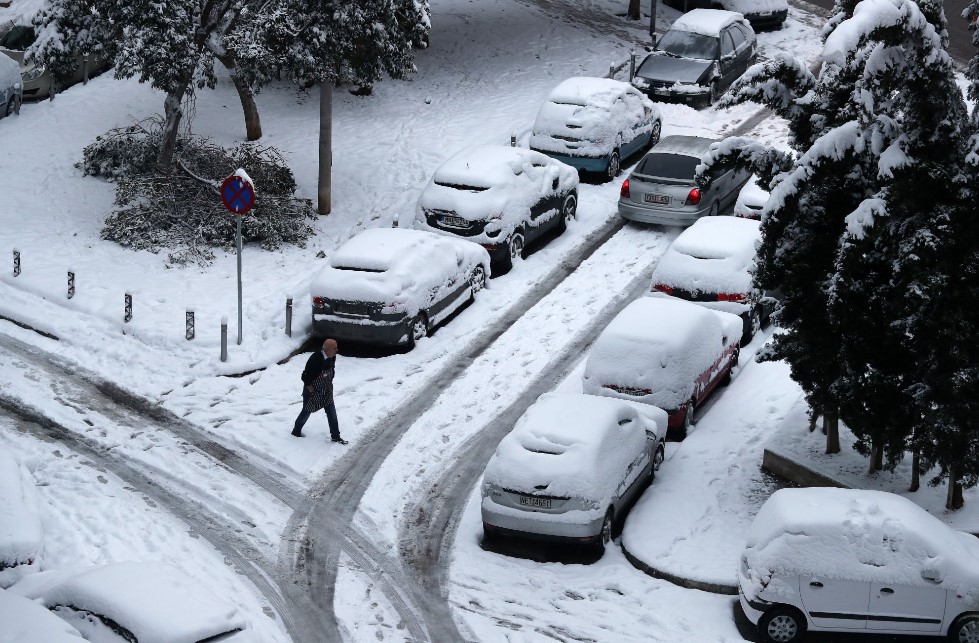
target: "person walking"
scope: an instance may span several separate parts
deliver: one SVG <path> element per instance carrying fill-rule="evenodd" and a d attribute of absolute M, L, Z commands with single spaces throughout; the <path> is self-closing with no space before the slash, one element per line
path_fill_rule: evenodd
<path fill-rule="evenodd" d="M 313 353 L 308 360 L 301 376 L 304 386 L 302 393 L 303 401 L 302 409 L 294 424 L 292 435 L 296 437 L 304 437 L 302 429 L 310 415 L 322 407 L 326 412 L 332 441 L 344 445 L 349 443 L 340 436 L 333 395 L 333 387 L 337 350 L 337 342 L 329 337 L 323 341 L 322 349 Z"/>

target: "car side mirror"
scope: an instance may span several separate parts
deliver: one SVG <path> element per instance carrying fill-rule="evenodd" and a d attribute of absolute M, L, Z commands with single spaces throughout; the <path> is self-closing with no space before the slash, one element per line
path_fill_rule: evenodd
<path fill-rule="evenodd" d="M 943 579 L 943 575 L 937 568 L 931 567 L 927 567 L 921 570 L 921 575 L 922 579 L 934 583 L 941 583 Z"/>

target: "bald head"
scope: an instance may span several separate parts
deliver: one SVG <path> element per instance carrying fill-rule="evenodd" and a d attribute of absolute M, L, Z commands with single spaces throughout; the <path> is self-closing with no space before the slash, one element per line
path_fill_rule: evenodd
<path fill-rule="evenodd" d="M 337 342 L 334 339 L 328 338 L 324 340 L 322 348 L 323 352 L 328 356 L 326 357 L 332 357 L 336 356 L 338 348 Z"/>

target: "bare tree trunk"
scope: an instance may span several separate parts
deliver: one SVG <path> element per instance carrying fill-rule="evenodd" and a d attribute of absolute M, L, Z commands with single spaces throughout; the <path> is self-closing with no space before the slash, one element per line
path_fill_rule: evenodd
<path fill-rule="evenodd" d="M 839 417 L 838 410 L 833 407 L 824 409 L 823 420 L 823 428 L 826 435 L 826 454 L 835 454 L 840 452 L 839 423 Z"/>
<path fill-rule="evenodd" d="M 238 76 L 234 56 L 229 54 L 218 58 L 228 71 L 239 96 L 244 116 L 246 131 L 246 140 L 251 141 L 259 140 L 262 136 L 260 117 L 253 93 L 246 83 Z"/>
<path fill-rule="evenodd" d="M 815 408 L 810 408 L 809 413 L 809 432 L 813 433 L 817 425 L 820 414 L 819 410 Z"/>
<path fill-rule="evenodd" d="M 169 174 L 173 169 L 173 161 L 176 141 L 182 113 L 182 101 L 190 81 L 180 89 L 167 94 L 164 105 L 165 121 L 162 133 L 161 146 L 157 161 L 157 170 L 163 174 Z"/>
<path fill-rule="evenodd" d="M 948 482 L 948 489 L 946 505 L 946 509 L 952 511 L 960 509 L 964 504 L 964 500 L 962 487 L 958 480 L 958 474 L 957 469 L 954 465 L 949 469 Z"/>
<path fill-rule="evenodd" d="M 868 474 L 872 474 L 880 471 L 883 467 L 883 448 L 877 441 L 873 441 L 871 448 L 871 452 L 868 471 Z"/>
<path fill-rule="evenodd" d="M 920 453 L 916 448 L 913 452 L 912 461 L 912 477 L 909 492 L 915 492 L 919 490 L 920 486 Z"/>
<path fill-rule="evenodd" d="M 641 0 L 630 0 L 627 14 L 627 18 L 631 20 L 639 20 L 641 17 Z"/>
<path fill-rule="evenodd" d="M 320 121 L 319 154 L 318 199 L 318 213 L 325 216 L 331 212 L 332 190 L 332 95 L 334 88 L 332 82 L 322 82 L 320 90 Z"/>

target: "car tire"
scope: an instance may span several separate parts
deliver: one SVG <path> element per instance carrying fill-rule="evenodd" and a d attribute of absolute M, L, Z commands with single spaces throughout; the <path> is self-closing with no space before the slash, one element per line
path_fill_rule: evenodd
<path fill-rule="evenodd" d="M 749 311 L 748 316 L 744 318 L 743 333 L 740 342 L 740 346 L 744 346 L 751 342 L 755 336 L 761 329 L 762 325 L 760 306 L 755 306 Z"/>
<path fill-rule="evenodd" d="M 428 324 L 428 319 L 425 313 L 421 312 L 413 318 L 409 326 L 408 333 L 408 345 L 409 350 L 413 349 L 417 341 L 427 336 L 429 331 Z"/>
<path fill-rule="evenodd" d="M 653 460 L 651 464 L 649 480 L 650 484 L 655 478 L 657 472 L 665 460 L 665 449 L 663 443 L 658 443 L 653 454 Z"/>
<path fill-rule="evenodd" d="M 646 147 L 647 151 L 656 145 L 659 141 L 661 137 L 661 122 L 658 121 L 653 124 L 653 128 L 650 134 L 649 142 Z"/>
<path fill-rule="evenodd" d="M 787 606 L 776 606 L 762 615 L 758 622 L 758 632 L 761 641 L 765 643 L 797 643 L 803 640 L 807 628 L 807 624 L 804 615 L 797 609 Z"/>
<path fill-rule="evenodd" d="M 974 643 L 979 642 L 979 615 L 972 614 L 960 617 L 954 622 L 948 633 L 948 639 L 955 643 Z"/>
<path fill-rule="evenodd" d="M 5 116 L 10 116 L 18 112 L 21 101 L 20 96 L 14 95 L 9 100 L 5 108 Z"/>
<path fill-rule="evenodd" d="M 504 272 L 508 271 L 513 267 L 514 261 L 518 258 L 522 258 L 524 249 L 525 241 L 523 233 L 518 230 L 513 233 L 507 241 L 507 253 L 501 263 Z"/>
<path fill-rule="evenodd" d="M 719 87 L 718 86 L 717 81 L 712 81 L 710 85 L 708 98 L 707 99 L 708 103 L 707 104 L 708 107 L 713 105 L 717 102 L 720 97 Z"/>
<path fill-rule="evenodd" d="M 715 202 L 711 207 L 710 212 L 709 210 L 708 216 L 719 216 L 719 202 Z"/>
<path fill-rule="evenodd" d="M 605 174 L 605 182 L 614 180 L 621 170 L 621 162 L 619 149 L 617 147 L 610 155 Z"/>
<path fill-rule="evenodd" d="M 561 234 L 566 230 L 569 222 L 576 218 L 577 206 L 577 193 L 572 190 L 566 197 L 563 203 L 558 219 L 557 229 Z"/>
<path fill-rule="evenodd" d="M 596 540 L 596 548 L 599 553 L 604 552 L 606 545 L 611 542 L 615 519 L 613 507 L 610 506 L 607 511 L 604 518 L 601 530 Z"/>
<path fill-rule="evenodd" d="M 720 386 L 728 386 L 732 380 L 732 375 L 733 367 L 738 364 L 739 356 L 739 348 L 736 348 L 734 352 L 727 371 L 719 383 Z"/>
<path fill-rule="evenodd" d="M 478 292 L 480 291 L 486 286 L 487 278 L 485 270 L 482 265 L 477 265 L 470 274 L 468 279 L 470 287 L 472 300 L 475 300 Z"/>
<path fill-rule="evenodd" d="M 693 425 L 693 418 L 695 414 L 695 404 L 693 400 L 688 402 L 687 409 L 685 413 L 683 423 L 678 431 L 678 440 L 681 441 L 687 437 L 689 430 Z"/>

